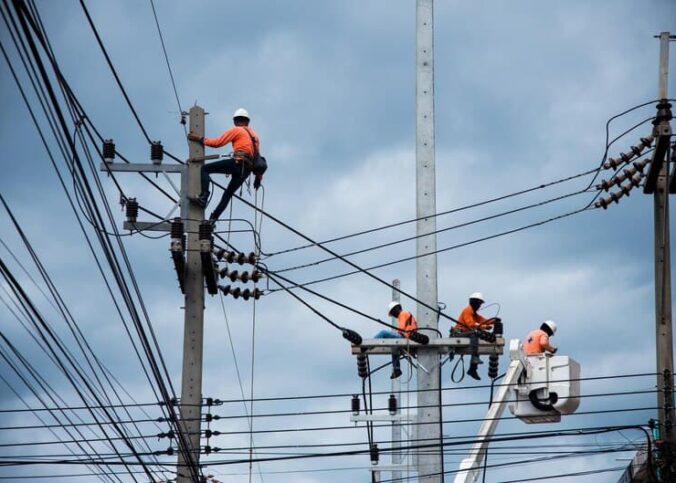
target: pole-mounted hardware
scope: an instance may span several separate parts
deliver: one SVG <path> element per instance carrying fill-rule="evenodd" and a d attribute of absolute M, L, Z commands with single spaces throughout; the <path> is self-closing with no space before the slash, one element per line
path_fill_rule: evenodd
<path fill-rule="evenodd" d="M 656 117 L 653 121 L 653 135 L 656 140 L 656 144 L 652 159 L 651 165 L 644 188 L 644 193 L 651 194 L 655 191 L 656 187 L 657 179 L 662 168 L 671 139 L 672 132 L 671 127 L 669 122 L 672 118 L 671 105 L 666 99 L 662 99 L 657 105 L 657 113 Z M 671 182 L 669 188 L 671 193 L 672 186 Z"/>
<path fill-rule="evenodd" d="M 216 269 L 212 256 L 213 246 L 213 234 L 212 236 L 213 224 L 209 221 L 204 221 L 200 223 L 199 230 L 200 255 L 202 264 L 202 268 L 208 293 L 215 296 L 218 292 Z"/>
<path fill-rule="evenodd" d="M 171 226 L 171 243 L 170 247 L 171 255 L 179 284 L 182 293 L 185 293 L 185 275 L 186 265 L 185 254 L 186 240 L 183 221 L 179 216 L 173 219 Z"/>
<path fill-rule="evenodd" d="M 102 157 L 106 163 L 110 163 L 114 162 L 115 154 L 115 145 L 112 139 L 108 139 L 103 141 L 102 153 Z"/>
<path fill-rule="evenodd" d="M 156 141 L 151 143 L 151 154 L 150 158 L 152 163 L 157 165 L 161 164 L 163 157 L 164 152 L 162 143 L 160 141 Z"/>
<path fill-rule="evenodd" d="M 136 223 L 138 216 L 139 208 L 138 201 L 134 198 L 129 198 L 126 203 L 126 218 L 128 222 L 132 224 Z"/>

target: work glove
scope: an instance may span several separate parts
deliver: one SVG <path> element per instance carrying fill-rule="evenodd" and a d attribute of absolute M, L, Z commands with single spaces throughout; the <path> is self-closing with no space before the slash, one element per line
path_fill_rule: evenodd
<path fill-rule="evenodd" d="M 257 190 L 260 188 L 262 180 L 262 176 L 258 175 L 260 176 L 256 176 L 253 185 L 254 189 Z"/>
<path fill-rule="evenodd" d="M 201 144 L 203 144 L 203 137 L 201 137 L 191 132 L 187 135 L 188 140 L 196 142 L 198 142 Z"/>

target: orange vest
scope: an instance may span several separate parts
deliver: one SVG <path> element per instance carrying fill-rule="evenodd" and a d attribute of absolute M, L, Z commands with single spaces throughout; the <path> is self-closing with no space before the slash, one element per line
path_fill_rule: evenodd
<path fill-rule="evenodd" d="M 214 138 L 209 138 L 205 137 L 203 141 L 204 145 L 216 148 L 221 147 L 232 142 L 233 146 L 233 152 L 241 152 L 246 153 L 251 159 L 254 155 L 254 146 L 252 142 L 252 136 L 257 146 L 259 145 L 259 139 L 254 130 L 248 127 L 240 126 L 236 126 L 224 132 L 221 136 Z"/>
<path fill-rule="evenodd" d="M 398 321 L 398 330 L 401 335 L 408 338 L 411 331 L 417 330 L 417 322 L 414 316 L 409 312 L 405 310 L 402 310 L 397 317 Z"/>
<path fill-rule="evenodd" d="M 471 305 L 467 305 L 460 314 L 458 318 L 458 324 L 457 322 L 453 329 L 462 332 L 466 332 L 474 329 L 488 327 L 493 324 L 487 324 L 487 319 L 480 315 L 475 313 Z"/>
<path fill-rule="evenodd" d="M 540 329 L 537 329 L 530 332 L 524 340 L 523 343 L 523 350 L 526 355 L 531 355 L 544 353 L 547 347 L 549 347 L 549 338 L 548 334 L 544 331 Z"/>

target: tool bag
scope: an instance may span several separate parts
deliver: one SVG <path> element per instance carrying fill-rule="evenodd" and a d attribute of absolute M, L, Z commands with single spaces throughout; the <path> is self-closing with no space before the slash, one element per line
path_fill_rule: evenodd
<path fill-rule="evenodd" d="M 265 157 L 261 156 L 259 150 L 253 137 L 251 133 L 247 127 L 243 127 L 251 139 L 252 145 L 254 149 L 254 153 L 253 157 L 251 161 L 251 170 L 254 175 L 258 176 L 262 176 L 266 172 L 267 168 L 267 162 Z"/>

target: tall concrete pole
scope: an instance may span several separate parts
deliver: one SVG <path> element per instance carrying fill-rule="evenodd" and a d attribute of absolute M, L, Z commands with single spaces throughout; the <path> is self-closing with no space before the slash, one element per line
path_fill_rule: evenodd
<path fill-rule="evenodd" d="M 433 0 L 416 0 L 416 64 L 417 68 L 416 85 L 416 216 L 419 218 L 436 214 L 435 176 L 434 95 L 434 58 Z M 418 396 L 418 437 L 427 439 L 427 443 L 441 442 L 440 381 L 439 354 L 421 349 L 417 355 L 421 366 L 417 372 Z M 436 250 L 436 234 L 417 238 L 416 255 L 416 288 L 417 298 L 429 307 L 436 307 L 438 300 L 436 255 L 420 256 Z M 441 446 L 421 452 L 417 460 L 419 482 L 431 483 L 443 481 L 443 454 Z M 418 327 L 438 329 L 437 312 L 419 303 L 417 309 Z M 436 228 L 436 217 L 419 219 L 416 226 L 417 235 L 434 232 Z M 427 330 L 423 332 L 432 339 L 438 337 L 435 331 Z"/>
<path fill-rule="evenodd" d="M 673 481 L 675 475 L 670 471 L 673 464 L 673 452 L 676 448 L 676 439 L 674 431 L 674 404 L 673 391 L 674 377 L 671 292 L 670 248 L 669 212 L 668 199 L 669 155 L 665 160 L 659 173 L 654 193 L 655 264 L 656 345 L 657 388 L 661 389 L 657 392 L 657 398 L 660 438 L 665 443 L 662 455 L 666 463 L 663 476 L 664 481 Z M 667 87 L 670 33 L 663 31 L 660 35 L 659 94 L 660 99 L 668 99 Z"/>
<path fill-rule="evenodd" d="M 393 450 L 391 455 L 392 465 L 394 466 L 400 464 L 402 460 L 402 455 L 400 451 L 402 435 L 401 422 L 399 421 L 393 421 L 392 426 L 392 446 Z M 400 414 L 402 405 L 401 396 L 401 387 L 400 378 L 391 379 L 391 390 L 397 399 L 397 410 L 396 414 Z M 400 302 L 400 279 L 394 279 L 392 283 L 393 287 L 392 296 L 392 301 Z M 392 481 L 399 481 L 401 477 L 401 471 L 393 470 L 392 473 Z M 397 325 L 397 322 L 396 318 L 392 317 L 392 325 Z"/>
<path fill-rule="evenodd" d="M 204 161 L 194 162 L 189 161 L 186 173 L 182 178 L 181 216 L 188 234 L 187 239 L 187 253 L 185 283 L 183 364 L 180 409 L 183 429 L 187 432 L 193 461 L 199 463 L 202 387 L 203 351 L 204 289 L 204 285 L 198 233 L 200 220 L 204 219 L 204 209 L 188 201 L 187 196 L 198 196 L 200 189 L 200 171 Z M 201 107 L 195 106 L 190 109 L 190 131 L 200 136 L 204 136 L 204 111 Z M 192 480 L 183 455 L 179 453 L 177 483 L 197 483 Z M 189 142 L 189 159 L 204 158 L 204 148 L 199 142 Z"/>

